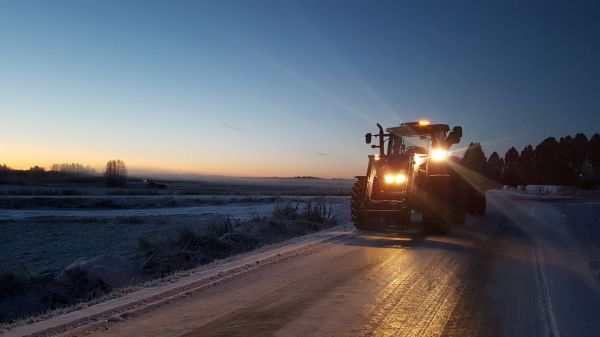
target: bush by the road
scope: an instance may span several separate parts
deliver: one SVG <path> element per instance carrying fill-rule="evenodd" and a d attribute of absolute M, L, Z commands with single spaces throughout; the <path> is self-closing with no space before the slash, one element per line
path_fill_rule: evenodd
<path fill-rule="evenodd" d="M 275 243 L 293 237 L 316 231 L 331 226 L 337 222 L 332 212 L 332 208 L 325 198 L 316 198 L 304 204 L 302 210 L 299 203 L 290 201 L 280 203 L 276 205 L 271 217 L 262 217 L 257 215 L 247 220 L 240 220 L 228 218 L 223 218 L 209 226 L 201 232 L 185 228 L 179 230 L 169 237 L 161 240 L 149 240 L 143 239 L 139 241 L 137 259 L 141 261 L 143 274 L 154 277 L 164 276 L 174 272 L 187 269 L 254 249 L 265 244 Z"/>
<path fill-rule="evenodd" d="M 60 275 L 49 273 L 38 275 L 31 275 L 23 271 L 17 272 L 0 271 L 0 322 L 9 323 L 25 317 L 42 313 L 55 309 L 72 305 L 85 301 L 91 300 L 107 293 L 112 288 L 97 278 L 90 278 L 86 272 L 78 268 L 74 268 L 65 271 Z"/>

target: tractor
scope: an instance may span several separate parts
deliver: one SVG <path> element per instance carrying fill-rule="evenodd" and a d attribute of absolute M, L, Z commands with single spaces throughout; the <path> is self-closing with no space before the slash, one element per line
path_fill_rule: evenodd
<path fill-rule="evenodd" d="M 449 232 L 451 226 L 463 224 L 466 219 L 466 212 L 483 213 L 485 209 L 485 196 L 471 188 L 455 170 L 459 163 L 457 157 L 450 156 L 449 148 L 453 145 L 459 143 L 462 136 L 462 127 L 456 126 L 450 131 L 448 124 L 433 124 L 428 121 L 423 120 L 418 122 L 405 123 L 384 130 L 378 122 L 378 134 L 366 133 L 365 138 L 367 144 L 371 144 L 374 137 L 378 139 L 378 144 L 370 147 L 379 149 L 379 153 L 368 156 L 369 160 L 366 176 L 357 176 L 353 189 L 351 201 L 351 214 L 353 222 L 358 229 L 380 229 L 393 225 L 399 227 L 410 224 L 412 210 L 420 212 L 425 232 L 431 234 L 441 234 Z"/>

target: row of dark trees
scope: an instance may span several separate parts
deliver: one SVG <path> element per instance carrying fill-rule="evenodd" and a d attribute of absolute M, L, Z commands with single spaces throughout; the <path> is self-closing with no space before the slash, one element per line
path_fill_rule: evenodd
<path fill-rule="evenodd" d="M 108 187 L 116 187 L 125 186 L 127 182 L 127 169 L 125 163 L 120 159 L 108 161 L 103 176 L 101 176 L 91 167 L 76 163 L 53 164 L 48 170 L 39 166 L 32 167 L 28 170 L 23 170 L 13 169 L 5 165 L 0 165 L 0 184 L 29 184 L 52 183 L 88 183 L 104 181 Z"/>
<path fill-rule="evenodd" d="M 49 171 L 62 172 L 74 174 L 79 175 L 97 175 L 96 170 L 87 165 L 83 165 L 78 163 L 63 163 L 59 164 L 54 164 L 50 167 Z"/>
<path fill-rule="evenodd" d="M 589 139 L 585 134 L 579 133 L 574 136 L 561 137 L 558 141 L 553 137 L 546 138 L 534 148 L 532 145 L 527 145 L 519 152 L 515 147 L 511 147 L 503 156 L 494 151 L 487 159 L 480 143 L 471 143 L 467 149 L 461 161 L 463 165 L 501 184 L 514 186 L 532 184 L 571 185 L 585 187 L 591 187 L 600 185 L 600 136 L 597 132 Z"/>

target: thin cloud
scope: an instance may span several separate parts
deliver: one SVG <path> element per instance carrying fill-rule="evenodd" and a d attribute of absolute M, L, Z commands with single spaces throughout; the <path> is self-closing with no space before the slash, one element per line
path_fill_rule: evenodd
<path fill-rule="evenodd" d="M 244 129 L 243 129 L 226 124 L 222 123 L 219 124 L 219 125 L 226 128 L 239 132 L 243 133 L 252 134 L 252 133 Z"/>
<path fill-rule="evenodd" d="M 334 154 L 323 152 L 315 152 L 314 154 L 319 156 L 332 157 L 333 155 Z"/>
<path fill-rule="evenodd" d="M 310 81 L 301 76 L 298 72 L 293 71 L 290 67 L 285 66 L 283 63 L 279 62 L 274 58 L 249 45 L 245 41 L 235 37 L 220 30 L 215 26 L 209 24 L 215 31 L 219 31 L 225 38 L 256 57 L 296 82 L 335 105 L 347 112 L 349 112 L 355 116 L 363 119 L 373 124 L 378 122 L 366 112 L 364 112 L 339 99 L 331 94 L 320 88 L 317 84 Z"/>

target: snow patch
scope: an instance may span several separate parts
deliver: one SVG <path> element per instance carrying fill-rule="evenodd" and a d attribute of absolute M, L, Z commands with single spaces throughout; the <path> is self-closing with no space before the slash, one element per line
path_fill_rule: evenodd
<path fill-rule="evenodd" d="M 551 185 L 520 185 L 516 186 L 504 185 L 502 190 L 511 191 L 517 191 L 529 194 L 544 195 L 554 195 L 565 196 L 574 195 L 578 194 L 579 190 L 575 187 L 571 186 Z"/>
<path fill-rule="evenodd" d="M 527 185 L 525 188 L 525 192 L 529 193 L 538 194 L 564 195 L 572 195 L 574 194 L 579 190 L 575 187 L 570 186 L 548 185 Z"/>

